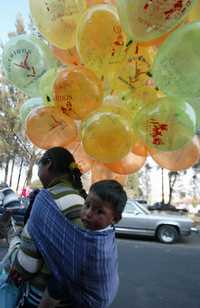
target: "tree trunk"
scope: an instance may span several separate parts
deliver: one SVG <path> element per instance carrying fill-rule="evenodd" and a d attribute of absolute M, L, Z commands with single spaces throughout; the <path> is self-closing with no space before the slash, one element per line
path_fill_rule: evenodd
<path fill-rule="evenodd" d="M 175 183 L 177 179 L 177 175 L 179 174 L 175 173 L 173 175 L 169 177 L 169 198 L 168 205 L 170 205 L 172 200 L 172 196 L 174 188 Z M 174 179 L 173 177 L 174 175 Z"/>
<path fill-rule="evenodd" d="M 27 173 L 26 184 L 28 186 L 30 186 L 32 180 L 33 168 L 33 167 L 35 163 L 36 157 L 34 153 L 31 157 L 31 158 L 28 171 Z"/>
<path fill-rule="evenodd" d="M 161 203 L 164 204 L 165 203 L 164 196 L 164 170 L 165 169 L 161 168 L 161 172 L 162 184 L 162 199 Z"/>
<path fill-rule="evenodd" d="M 15 156 L 12 161 L 11 171 L 10 180 L 10 181 L 9 185 L 12 186 L 13 173 L 14 169 L 15 161 Z"/>
<path fill-rule="evenodd" d="M 18 191 L 19 187 L 20 180 L 22 171 L 23 163 L 23 157 L 21 160 L 19 171 L 18 179 L 17 184 L 16 191 Z"/>
<path fill-rule="evenodd" d="M 7 183 L 8 179 L 8 175 L 9 165 L 10 160 L 9 157 L 6 161 L 5 172 L 4 178 L 4 182 Z"/>

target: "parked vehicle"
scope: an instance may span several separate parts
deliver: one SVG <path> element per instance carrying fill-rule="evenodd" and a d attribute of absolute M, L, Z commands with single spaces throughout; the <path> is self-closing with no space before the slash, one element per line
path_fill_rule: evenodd
<path fill-rule="evenodd" d="M 167 214 L 163 212 L 158 214 L 153 213 L 149 211 L 146 207 L 134 200 L 128 200 L 120 222 L 116 226 L 116 233 L 121 234 L 140 235 L 154 237 L 161 242 L 166 243 L 173 243 L 177 241 L 181 236 L 187 236 L 191 234 L 193 222 L 191 219 L 184 215 Z"/>
<path fill-rule="evenodd" d="M 18 197 L 16 193 L 8 186 L 5 187 L 1 188 L 0 189 L 0 215 L 1 215 L 8 209 L 12 211 L 12 216 L 17 225 L 18 225 L 22 226 L 24 222 L 24 216 L 26 209 L 24 205 Z"/>

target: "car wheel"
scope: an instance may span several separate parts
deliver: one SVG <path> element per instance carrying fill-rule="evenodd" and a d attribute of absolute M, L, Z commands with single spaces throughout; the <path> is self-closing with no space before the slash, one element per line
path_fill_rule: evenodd
<path fill-rule="evenodd" d="M 176 242 L 178 238 L 178 231 L 176 227 L 169 225 L 163 225 L 159 227 L 157 233 L 157 237 L 159 241 L 164 243 L 168 243 L 168 244 Z"/>

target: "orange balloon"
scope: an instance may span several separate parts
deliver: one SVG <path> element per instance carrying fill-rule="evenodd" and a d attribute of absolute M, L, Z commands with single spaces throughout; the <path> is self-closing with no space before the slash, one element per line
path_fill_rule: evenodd
<path fill-rule="evenodd" d="M 140 42 L 139 45 L 144 47 L 157 46 L 159 47 L 167 38 L 170 34 L 170 32 L 166 33 L 162 36 L 154 40 L 149 41 L 145 42 Z"/>
<path fill-rule="evenodd" d="M 155 149 L 151 149 L 149 150 L 150 154 L 155 162 L 160 166 L 167 169 L 174 171 L 184 170 L 189 168 L 191 167 L 199 161 L 200 157 L 200 139 L 196 134 L 191 141 L 183 147 L 175 151 L 165 152 L 156 151 Z"/>
<path fill-rule="evenodd" d="M 61 49 L 55 46 L 51 46 L 52 51 L 54 55 L 61 63 L 65 64 L 69 64 L 78 65 L 80 64 L 80 60 L 75 47 L 70 49 Z"/>
<path fill-rule="evenodd" d="M 142 156 L 135 155 L 135 154 L 130 152 L 130 153 L 121 160 L 113 163 L 105 164 L 105 166 L 109 168 L 112 171 L 119 174 L 125 175 L 130 174 L 136 172 L 142 168 L 146 160 L 146 157 Z"/>
<path fill-rule="evenodd" d="M 61 69 L 56 78 L 53 89 L 53 98 L 55 103 L 58 108 L 62 110 L 65 114 L 75 119 L 83 119 L 88 116 L 89 113 L 96 109 L 102 104 L 103 92 L 102 82 L 96 77 L 95 73 L 86 68 L 79 66 L 68 66 L 70 67 Z"/>
<path fill-rule="evenodd" d="M 82 174 L 83 174 L 89 171 L 91 168 L 93 161 L 85 152 L 83 148 L 82 143 L 79 141 L 75 141 L 71 143 L 66 147 L 70 152 L 71 152 L 75 159 L 76 163 L 77 163 L 80 170 Z"/>
<path fill-rule="evenodd" d="M 146 157 L 148 154 L 148 148 L 146 144 L 139 140 L 137 140 L 134 144 L 132 148 L 132 152 L 137 155 Z"/>
<path fill-rule="evenodd" d="M 127 175 L 123 175 L 117 174 L 113 172 L 104 166 L 104 165 L 97 162 L 94 162 L 92 166 L 91 173 L 91 182 L 94 183 L 101 180 L 109 179 L 113 179 L 117 181 L 122 185 L 126 185 L 126 184 L 128 177 Z"/>
<path fill-rule="evenodd" d="M 37 108 L 30 113 L 26 120 L 25 127 L 25 131 L 26 135 L 30 140 L 33 144 L 40 148 L 45 149 L 55 146 L 64 146 L 69 143 L 73 141 L 77 136 L 77 128 L 75 122 L 70 118 L 61 112 L 57 108 L 50 106 L 45 107 Z"/>

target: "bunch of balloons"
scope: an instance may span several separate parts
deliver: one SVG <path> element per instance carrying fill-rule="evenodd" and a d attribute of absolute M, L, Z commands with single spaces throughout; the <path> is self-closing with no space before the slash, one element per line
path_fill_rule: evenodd
<path fill-rule="evenodd" d="M 23 124 L 26 135 L 33 144 L 42 149 L 47 149 L 53 146 L 64 146 L 72 152 L 83 173 L 91 171 L 93 181 L 105 178 L 114 178 L 124 184 L 128 174 L 136 172 L 143 166 L 149 154 L 159 166 L 176 171 L 186 169 L 194 165 L 200 159 L 200 140 L 196 133 L 200 122 L 200 1 L 190 0 L 42 0 L 29 0 L 31 15 L 41 35 L 40 37 L 24 34 L 11 39 L 6 45 L 3 55 L 3 67 L 8 80 L 28 95 L 29 99 L 21 106 L 20 119 Z"/>

